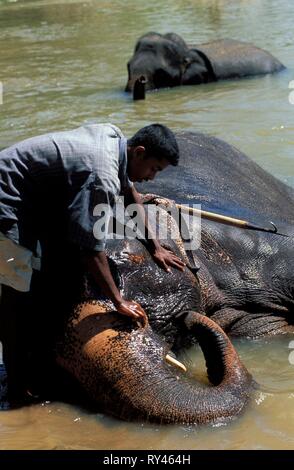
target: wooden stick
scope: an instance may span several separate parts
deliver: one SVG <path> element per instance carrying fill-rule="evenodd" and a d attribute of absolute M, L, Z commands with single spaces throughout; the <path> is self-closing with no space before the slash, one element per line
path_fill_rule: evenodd
<path fill-rule="evenodd" d="M 270 222 L 273 228 L 268 228 L 260 227 L 249 222 L 248 221 L 235 218 L 215 213 L 193 208 L 179 204 L 176 204 L 176 207 L 183 212 L 187 213 L 191 215 L 201 217 L 205 219 L 217 222 L 224 224 L 247 229 L 257 230 L 274 233 L 277 233 L 277 228 L 273 222 Z M 282 235 L 284 234 L 279 234 Z"/>
<path fill-rule="evenodd" d="M 225 224 L 232 225 L 239 227 L 246 227 L 250 224 L 247 221 L 230 217 L 219 214 L 198 209 L 186 206 L 180 204 L 176 204 L 176 207 L 183 212 L 209 220 L 220 222 Z"/>
<path fill-rule="evenodd" d="M 175 203 L 175 207 L 181 211 L 189 214 L 195 216 L 201 217 L 205 219 L 228 225 L 233 226 L 240 228 L 261 231 L 275 234 L 286 237 L 289 237 L 289 235 L 278 232 L 276 225 L 271 221 L 269 222 L 272 227 L 270 228 L 261 227 L 244 220 L 231 217 L 220 214 L 202 210 L 194 208 L 188 206 Z M 164 200 L 173 204 L 174 201 L 156 195 L 149 195 L 149 199 L 143 203 L 146 203 L 150 204 L 155 200 Z M 152 196 L 151 200 L 150 196 Z"/>

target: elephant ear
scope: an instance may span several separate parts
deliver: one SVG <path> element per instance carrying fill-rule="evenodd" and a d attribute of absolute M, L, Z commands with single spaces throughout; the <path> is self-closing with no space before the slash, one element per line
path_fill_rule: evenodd
<path fill-rule="evenodd" d="M 206 83 L 213 81 L 217 81 L 211 64 L 209 60 L 206 55 L 196 49 L 191 49 L 184 59 L 184 71 L 182 75 L 182 85 L 188 85 Z"/>

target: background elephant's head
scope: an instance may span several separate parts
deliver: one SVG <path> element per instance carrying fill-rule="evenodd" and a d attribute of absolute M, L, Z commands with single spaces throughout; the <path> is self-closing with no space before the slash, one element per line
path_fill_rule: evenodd
<path fill-rule="evenodd" d="M 172 87 L 184 84 L 196 84 L 208 81 L 207 76 L 207 65 L 204 58 L 195 51 L 190 51 L 182 38 L 174 33 L 170 33 L 163 35 L 151 32 L 146 34 L 139 39 L 135 47 L 134 53 L 128 64 L 128 81 L 126 87 L 126 91 L 134 91 L 134 87 L 137 80 L 145 80 L 145 86 L 146 90 L 155 89 L 165 87 Z"/>

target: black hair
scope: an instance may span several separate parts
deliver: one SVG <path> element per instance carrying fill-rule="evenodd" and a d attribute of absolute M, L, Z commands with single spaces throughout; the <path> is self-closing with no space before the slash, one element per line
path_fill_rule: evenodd
<path fill-rule="evenodd" d="M 179 148 L 174 133 L 167 127 L 163 125 L 155 123 L 141 128 L 133 137 L 128 140 L 128 146 L 134 147 L 142 145 L 146 150 L 146 156 L 153 156 L 159 160 L 166 159 L 171 165 L 176 166 L 178 165 L 179 157 Z"/>

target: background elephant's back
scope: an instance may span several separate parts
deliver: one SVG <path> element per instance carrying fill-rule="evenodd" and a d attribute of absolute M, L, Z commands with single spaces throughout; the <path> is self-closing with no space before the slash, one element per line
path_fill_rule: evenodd
<path fill-rule="evenodd" d="M 236 78 L 246 76 L 264 74 L 277 72 L 285 68 L 283 64 L 268 52 L 249 43 L 228 39 L 222 39 L 200 45 L 198 46 L 190 46 L 204 53 L 211 63 L 213 70 L 217 79 L 225 79 Z"/>

